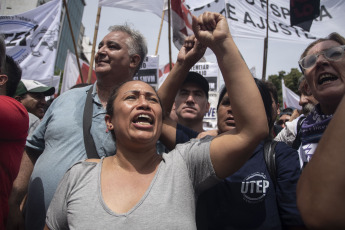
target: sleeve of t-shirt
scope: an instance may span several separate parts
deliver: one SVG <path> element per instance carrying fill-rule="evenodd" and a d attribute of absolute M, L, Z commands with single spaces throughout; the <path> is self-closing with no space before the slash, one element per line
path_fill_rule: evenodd
<path fill-rule="evenodd" d="M 71 172 L 71 169 L 66 172 L 64 176 L 60 182 L 52 200 L 49 206 L 46 217 L 46 223 L 48 227 L 52 230 L 69 229 L 68 225 L 67 214 L 67 202 L 68 196 L 71 186 L 70 180 L 73 176 L 72 177 L 73 172 Z"/>
<path fill-rule="evenodd" d="M 177 123 L 176 130 L 176 144 L 179 144 L 187 142 L 191 139 L 197 137 L 199 133 L 182 125 Z"/>
<path fill-rule="evenodd" d="M 297 208 L 296 197 L 296 188 L 299 177 L 301 172 L 300 169 L 299 159 L 297 151 L 284 143 L 279 142 L 276 147 L 276 153 L 277 175 L 277 183 L 276 192 L 278 208 L 279 210 L 282 223 L 283 226 L 303 226 L 303 222 L 301 218 L 300 214 Z"/>
<path fill-rule="evenodd" d="M 28 114 L 24 106 L 13 98 L 6 96 L 0 96 L 0 139 L 6 141 L 6 140 L 11 141 L 21 141 L 26 139 L 28 132 L 29 121 Z"/>
<path fill-rule="evenodd" d="M 191 139 L 189 144 L 181 144 L 176 146 L 176 150 L 180 152 L 181 156 L 183 157 L 188 169 L 189 175 L 193 183 L 194 188 L 197 194 L 199 194 L 203 191 L 213 186 L 221 181 L 216 175 L 211 161 L 210 154 L 210 146 L 211 140 L 215 137 L 207 136 L 201 139 Z"/>

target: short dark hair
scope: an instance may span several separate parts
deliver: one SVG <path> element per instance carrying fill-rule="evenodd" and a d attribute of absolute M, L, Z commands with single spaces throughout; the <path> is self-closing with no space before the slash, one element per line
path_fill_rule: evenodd
<path fill-rule="evenodd" d="M 196 84 L 201 88 L 205 95 L 208 101 L 209 95 L 208 96 L 209 88 L 209 84 L 207 80 L 200 74 L 196 72 L 191 71 L 189 72 L 188 72 L 187 76 L 184 82 L 182 83 L 184 84 L 188 83 L 192 83 Z"/>
<path fill-rule="evenodd" d="M 12 97 L 13 97 L 16 91 L 18 85 L 21 79 L 22 73 L 22 71 L 18 64 L 14 61 L 12 57 L 8 55 L 6 55 L 6 59 L 4 69 L 3 74 L 7 75 L 8 79 L 7 83 L 6 84 L 6 95 Z"/>

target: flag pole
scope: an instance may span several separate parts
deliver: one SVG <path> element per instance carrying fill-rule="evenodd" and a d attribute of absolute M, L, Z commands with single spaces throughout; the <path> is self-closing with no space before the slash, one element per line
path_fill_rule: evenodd
<path fill-rule="evenodd" d="M 168 31 L 169 47 L 169 67 L 171 71 L 172 68 L 172 64 L 171 49 L 171 11 L 170 13 L 171 9 L 171 2 L 172 1 L 168 0 L 168 29 L 169 27 Z"/>
<path fill-rule="evenodd" d="M 99 27 L 99 23 L 101 11 L 101 7 L 98 7 L 98 9 L 97 14 L 95 27 L 94 34 L 92 49 L 91 54 L 91 58 L 89 68 L 88 74 L 88 78 L 87 83 L 90 84 L 91 82 L 92 73 L 93 69 L 94 61 L 95 52 L 95 48 L 97 40 L 97 36 Z"/>
<path fill-rule="evenodd" d="M 165 12 L 163 9 L 162 14 L 160 28 L 159 32 L 158 39 L 156 47 L 155 54 L 156 55 L 158 54 L 158 50 L 160 41 L 161 34 L 164 18 Z"/>
<path fill-rule="evenodd" d="M 76 44 L 75 39 L 74 37 L 72 28 L 70 19 L 68 9 L 66 2 L 66 0 L 63 0 L 63 4 L 64 4 L 67 16 L 69 26 L 74 48 L 77 61 L 79 72 L 81 78 L 81 82 L 84 83 L 83 77 L 82 76 L 82 72 L 80 66 L 78 53 Z"/>
<path fill-rule="evenodd" d="M 266 72 L 267 60 L 268 44 L 268 31 L 269 25 L 268 16 L 269 18 L 268 10 L 269 0 L 267 0 L 266 9 L 267 12 L 266 17 L 266 24 L 267 22 L 266 29 L 266 36 L 264 40 L 264 45 L 263 62 L 263 68 L 262 77 L 262 81 L 265 81 L 266 79 Z"/>

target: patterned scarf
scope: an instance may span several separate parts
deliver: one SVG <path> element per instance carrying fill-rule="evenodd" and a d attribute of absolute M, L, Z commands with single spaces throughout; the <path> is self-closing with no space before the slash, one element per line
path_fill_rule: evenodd
<path fill-rule="evenodd" d="M 302 145 L 305 145 L 309 143 L 318 143 L 322 135 L 327 127 L 329 122 L 332 118 L 333 115 L 324 115 L 321 111 L 320 105 L 318 104 L 317 104 L 314 109 L 306 118 L 303 123 L 301 127 L 301 137 Z"/>

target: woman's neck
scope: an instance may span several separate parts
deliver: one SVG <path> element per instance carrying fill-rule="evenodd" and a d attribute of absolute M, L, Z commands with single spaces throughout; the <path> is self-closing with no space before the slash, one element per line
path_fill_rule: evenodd
<path fill-rule="evenodd" d="M 112 159 L 113 163 L 120 168 L 127 171 L 132 172 L 136 172 L 146 174 L 144 173 L 149 173 L 155 170 L 158 166 L 162 159 L 161 155 L 160 155 L 155 152 L 155 147 L 153 150 L 149 152 L 145 151 L 137 152 L 132 152 L 125 150 L 117 149 L 115 154 Z"/>

